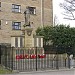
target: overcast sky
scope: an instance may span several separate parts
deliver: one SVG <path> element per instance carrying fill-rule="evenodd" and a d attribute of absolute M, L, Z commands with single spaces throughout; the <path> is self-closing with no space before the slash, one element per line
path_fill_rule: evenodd
<path fill-rule="evenodd" d="M 60 8 L 59 4 L 63 2 L 65 0 L 53 0 L 53 11 L 54 17 L 56 15 L 57 16 L 57 20 L 56 20 L 58 24 L 63 24 L 61 23 L 66 24 L 68 25 L 69 23 L 71 27 L 75 27 L 75 22 L 73 21 L 63 19 L 64 15 L 62 15 L 62 14 L 64 10 L 61 8 Z"/>

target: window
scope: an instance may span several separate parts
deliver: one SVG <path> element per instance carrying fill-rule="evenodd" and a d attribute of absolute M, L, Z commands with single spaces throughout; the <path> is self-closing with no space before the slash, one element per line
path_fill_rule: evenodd
<path fill-rule="evenodd" d="M 0 3 L 0 12 L 1 10 L 1 1 Z"/>
<path fill-rule="evenodd" d="M 12 4 L 12 12 L 21 12 L 21 5 Z"/>
<path fill-rule="evenodd" d="M 15 30 L 20 30 L 21 28 L 21 22 L 13 22 L 12 25 L 12 29 Z"/>
<path fill-rule="evenodd" d="M 23 47 L 23 37 L 20 37 L 20 47 Z"/>
<path fill-rule="evenodd" d="M 0 21 L 0 30 L 1 28 L 1 19 Z"/>
<path fill-rule="evenodd" d="M 19 38 L 15 37 L 15 47 L 18 47 L 18 39 Z"/>
<path fill-rule="evenodd" d="M 20 47 L 22 47 L 20 48 L 24 47 L 24 37 L 14 36 L 16 37 L 11 37 L 11 47 L 17 47 L 15 48 Z"/>
<path fill-rule="evenodd" d="M 36 0 L 31 0 L 34 1 L 38 1 Z"/>
<path fill-rule="evenodd" d="M 43 38 L 41 37 L 34 37 L 34 47 L 37 47 L 35 46 L 39 47 L 43 47 Z"/>
<path fill-rule="evenodd" d="M 30 12 L 30 14 L 36 14 L 36 7 L 28 7 L 28 8 Z"/>
<path fill-rule="evenodd" d="M 0 8 L 1 6 L 1 1 L 0 3 Z"/>

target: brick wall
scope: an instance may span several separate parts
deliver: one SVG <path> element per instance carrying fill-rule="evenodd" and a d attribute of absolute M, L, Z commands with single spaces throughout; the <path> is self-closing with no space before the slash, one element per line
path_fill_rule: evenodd
<path fill-rule="evenodd" d="M 41 0 L 0 0 L 1 4 L 1 5 L 0 9 L 1 7 L 0 15 L 1 24 L 0 35 L 0 43 L 11 43 L 11 36 L 18 36 L 19 34 L 19 37 L 22 33 L 21 30 L 12 30 L 12 21 L 21 22 L 21 27 L 22 29 L 25 22 L 24 15 L 25 14 L 23 14 L 26 8 L 26 6 L 32 6 L 36 7 L 36 15 L 30 15 L 30 20 L 31 24 L 34 29 L 34 31 L 40 26 L 41 28 Z M 53 21 L 53 17 L 52 12 L 53 12 L 52 7 L 52 0 L 42 0 L 44 1 L 43 4 L 44 5 L 43 10 L 43 15 L 42 19 L 43 17 L 44 26 L 47 25 L 52 25 Z M 21 13 L 13 13 L 12 10 L 12 4 L 16 4 L 21 5 Z"/>

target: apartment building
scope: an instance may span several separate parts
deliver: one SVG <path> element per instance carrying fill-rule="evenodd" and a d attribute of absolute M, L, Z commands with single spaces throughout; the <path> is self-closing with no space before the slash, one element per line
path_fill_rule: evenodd
<path fill-rule="evenodd" d="M 52 0 L 0 0 L 0 44 L 9 44 L 16 47 L 21 47 L 25 45 L 23 45 L 24 37 L 22 32 L 23 26 L 25 23 L 25 18 L 24 13 L 27 8 L 30 10 L 30 24 L 32 28 L 33 26 L 34 33 L 35 35 L 35 29 L 36 31 L 37 27 L 42 27 L 48 25 L 52 25 L 53 23 L 53 11 L 52 4 Z"/>

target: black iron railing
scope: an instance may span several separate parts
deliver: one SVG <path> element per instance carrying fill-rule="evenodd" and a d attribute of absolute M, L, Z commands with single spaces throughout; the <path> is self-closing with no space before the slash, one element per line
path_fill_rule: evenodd
<path fill-rule="evenodd" d="M 26 71 L 30 71 L 35 70 L 35 71 L 39 70 L 54 69 L 69 68 L 69 64 L 70 64 L 69 62 L 68 55 L 66 59 L 64 56 L 64 54 L 44 54 L 44 50 L 45 49 L 36 47 L 34 48 L 21 48 L 7 47 L 3 47 L 5 46 L 1 47 L 0 45 L 1 55 L 1 64 L 5 66 L 7 68 L 13 70 Z"/>

